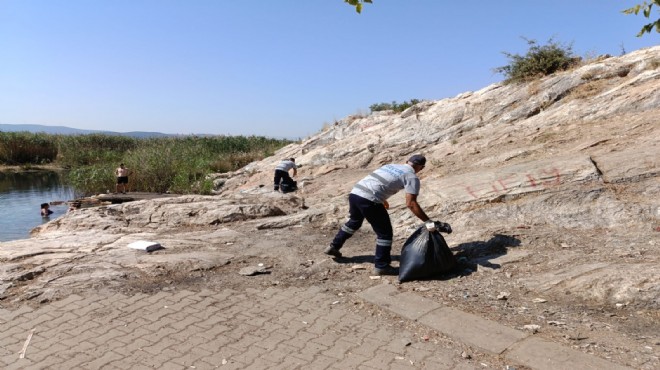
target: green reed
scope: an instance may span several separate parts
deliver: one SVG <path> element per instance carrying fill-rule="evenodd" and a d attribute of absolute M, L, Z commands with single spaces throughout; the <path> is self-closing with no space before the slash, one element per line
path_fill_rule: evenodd
<path fill-rule="evenodd" d="M 234 171 L 253 161 L 260 160 L 270 155 L 292 141 L 255 136 L 184 136 L 149 138 L 137 138 L 122 136 L 100 134 L 82 135 L 58 135 L 0 132 L 0 164 L 15 164 L 3 158 L 3 153 L 10 153 L 15 159 L 22 150 L 4 150 L 7 144 L 22 140 L 39 144 L 31 147 L 21 158 L 37 158 L 44 164 L 44 155 L 36 156 L 37 147 L 50 148 L 54 152 L 48 161 L 67 169 L 69 182 L 79 191 L 86 194 L 114 191 L 116 181 L 115 170 L 122 162 L 131 172 L 129 179 L 129 191 L 188 193 L 210 194 L 213 184 L 206 178 L 209 173 Z M 13 147 L 26 148 L 28 146 L 13 144 Z M 37 163 L 27 160 L 22 163 Z M 20 138 L 11 140 L 14 136 Z"/>
<path fill-rule="evenodd" d="M 57 153 L 57 145 L 50 135 L 39 133 L 17 132 L 0 132 L 0 164 L 11 165 L 42 164 L 52 163 L 56 159 Z"/>

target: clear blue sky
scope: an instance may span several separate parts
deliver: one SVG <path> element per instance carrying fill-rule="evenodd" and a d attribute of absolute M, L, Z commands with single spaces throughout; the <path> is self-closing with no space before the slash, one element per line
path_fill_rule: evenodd
<path fill-rule="evenodd" d="M 503 0 L 497 1 L 375 0 L 358 14 L 341 0 L 60 0 L 0 0 L 0 123 L 62 125 L 76 128 L 121 131 L 154 131 L 178 134 L 264 135 L 274 137 L 303 138 L 320 131 L 324 124 L 357 112 L 367 113 L 373 103 L 422 99 L 440 99 L 479 89 L 504 78 L 491 70 L 509 63 L 502 51 L 524 54 L 528 48 L 521 36 L 544 43 L 551 37 L 562 43 L 572 43 L 575 53 L 581 56 L 608 53 L 614 55 L 660 44 L 658 32 L 639 38 L 635 36 L 647 18 L 620 13 L 643 0 Z M 654 9 L 653 20 L 658 18 L 658 9 Z"/>

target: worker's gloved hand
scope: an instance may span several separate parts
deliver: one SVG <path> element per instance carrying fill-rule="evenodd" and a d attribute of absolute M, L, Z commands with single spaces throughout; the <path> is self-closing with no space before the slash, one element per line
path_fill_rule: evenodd
<path fill-rule="evenodd" d="M 434 221 L 430 220 L 429 220 L 425 222 L 425 226 L 429 232 L 433 232 L 436 231 L 436 224 Z"/>
<path fill-rule="evenodd" d="M 389 203 L 385 200 L 383 200 L 383 205 L 385 209 L 389 209 Z"/>
<path fill-rule="evenodd" d="M 450 234 L 452 233 L 452 229 L 450 225 L 447 223 L 437 221 L 435 222 L 436 230 L 439 232 Z"/>

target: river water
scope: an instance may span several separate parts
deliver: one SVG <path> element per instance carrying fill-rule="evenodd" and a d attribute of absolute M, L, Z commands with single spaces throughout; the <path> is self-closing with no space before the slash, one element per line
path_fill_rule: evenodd
<path fill-rule="evenodd" d="M 31 229 L 41 224 L 57 218 L 66 213 L 69 207 L 66 203 L 59 205 L 51 205 L 50 209 L 54 212 L 48 217 L 41 217 L 40 212 L 40 204 L 61 201 L 65 202 L 76 198 L 73 188 L 65 184 L 63 176 L 56 172 L 43 172 L 24 172 L 18 173 L 0 172 L 0 242 L 5 241 L 29 238 Z"/>

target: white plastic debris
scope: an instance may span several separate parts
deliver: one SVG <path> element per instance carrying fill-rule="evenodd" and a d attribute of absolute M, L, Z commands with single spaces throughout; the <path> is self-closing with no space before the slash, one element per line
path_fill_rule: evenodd
<path fill-rule="evenodd" d="M 163 248 L 159 243 L 150 241 L 140 240 L 128 244 L 128 248 L 149 252 Z"/>

